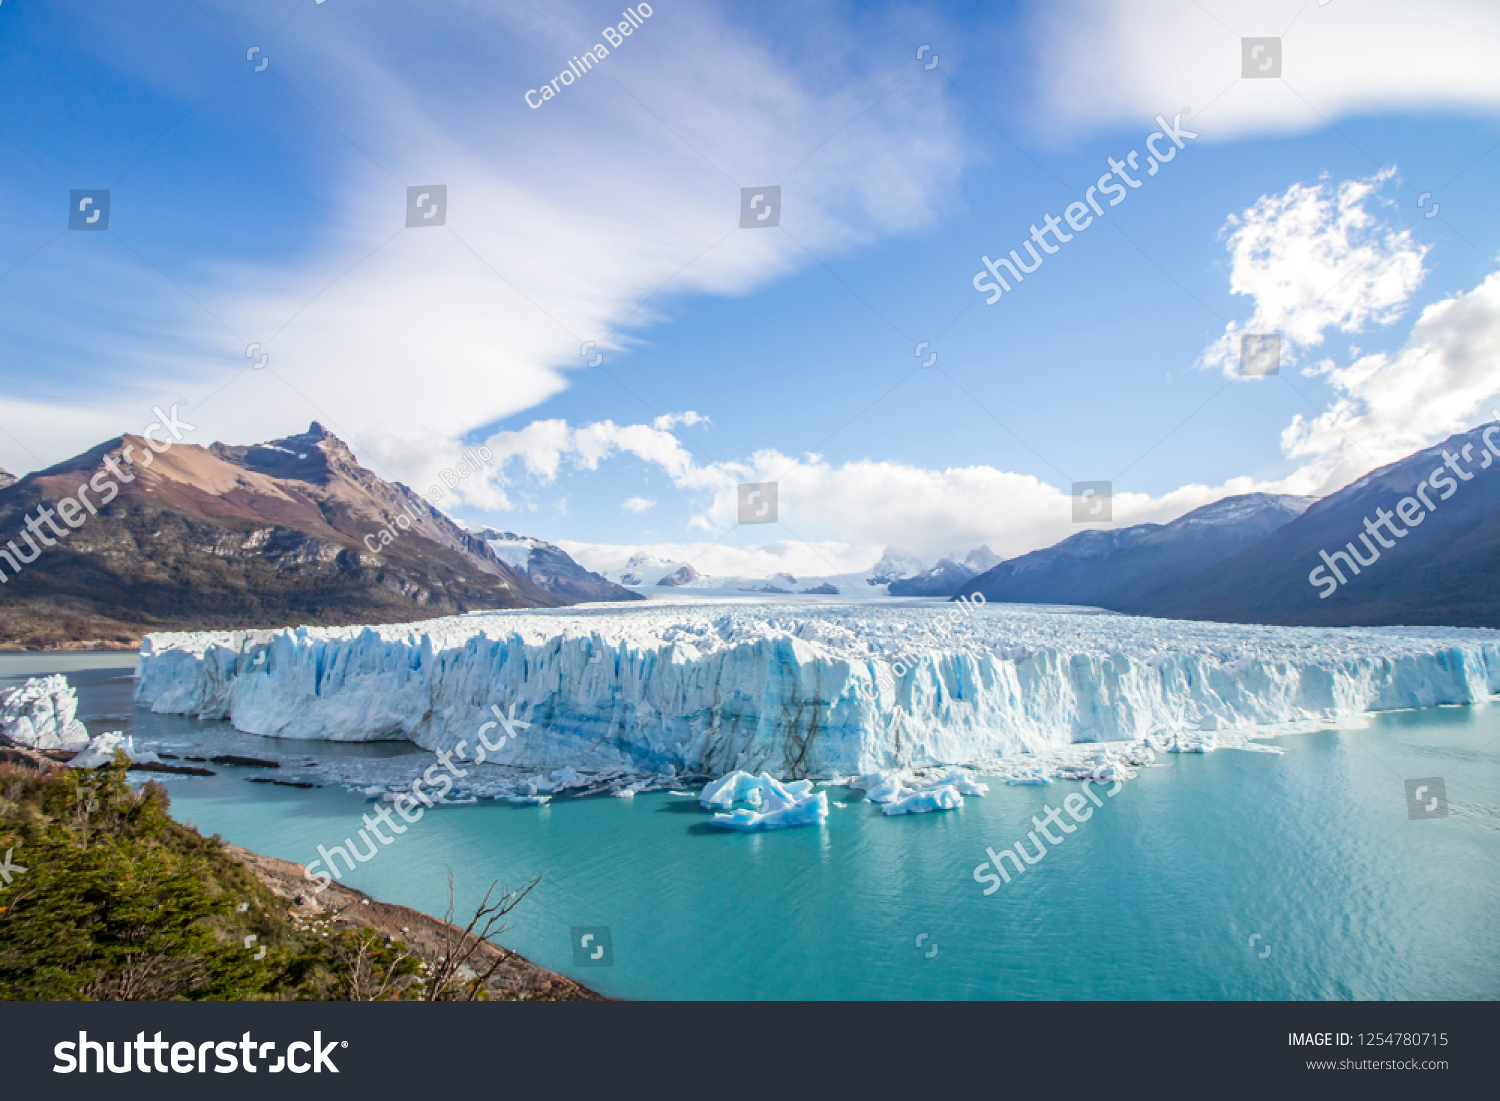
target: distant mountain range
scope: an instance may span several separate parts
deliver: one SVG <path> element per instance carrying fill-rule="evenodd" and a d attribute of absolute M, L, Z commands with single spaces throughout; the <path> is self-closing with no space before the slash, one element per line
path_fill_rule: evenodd
<path fill-rule="evenodd" d="M 965 584 L 958 595 L 982 593 L 987 601 L 1089 605 L 1126 613 L 1173 618 L 1282 625 L 1500 626 L 1500 427 L 1492 424 L 1461 434 L 1375 471 L 1322 500 L 1258 494 L 1227 498 L 1196 510 L 1169 524 L 1083 531 L 1051 547 L 1010 560 Z"/>
<path fill-rule="evenodd" d="M 986 545 L 965 553 L 955 551 L 929 567 L 922 558 L 890 548 L 869 571 L 798 578 L 784 571 L 764 576 L 716 576 L 703 574 L 691 564 L 660 558 L 644 552 L 634 554 L 623 568 L 604 572 L 621 585 L 647 589 L 681 589 L 711 593 L 747 593 L 843 596 L 860 599 L 899 596 L 947 597 L 956 593 L 961 585 L 1002 561 Z"/>
<path fill-rule="evenodd" d="M 132 646 L 149 630 L 397 622 L 470 610 L 557 606 L 585 599 L 637 599 L 636 595 L 585 572 L 557 547 L 535 541 L 523 566 L 495 552 L 484 535 L 466 531 L 405 486 L 384 481 L 360 465 L 343 442 L 314 422 L 307 433 L 257 445 L 202 447 L 179 442 L 145 466 L 146 440 L 122 435 L 72 459 L 0 487 L 0 645 L 26 648 L 91 645 Z M 76 529 L 39 550 L 26 525 L 46 507 L 60 516 L 81 485 L 102 477 L 118 486 L 118 494 L 101 497 L 97 487 Z M 112 478 L 109 465 L 131 476 Z M 120 458 L 129 447 L 135 466 Z"/>

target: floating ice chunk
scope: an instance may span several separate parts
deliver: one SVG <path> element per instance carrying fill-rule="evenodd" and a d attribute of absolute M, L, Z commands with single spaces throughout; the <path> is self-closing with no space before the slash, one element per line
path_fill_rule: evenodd
<path fill-rule="evenodd" d="M 637 793 L 635 789 L 627 787 L 616 790 L 612 793 L 615 798 L 627 799 L 635 797 Z"/>
<path fill-rule="evenodd" d="M 715 807 L 727 809 L 735 802 L 749 802 L 759 804 L 760 798 L 761 778 L 747 772 L 737 770 L 707 785 L 699 795 L 700 803 L 706 807 Z"/>
<path fill-rule="evenodd" d="M 963 805 L 963 798 L 952 785 L 945 784 L 940 786 L 910 793 L 884 807 L 883 812 L 887 816 L 957 809 Z"/>
<path fill-rule="evenodd" d="M 1218 740 L 1212 732 L 1206 732 L 1199 735 L 1188 733 L 1181 734 L 1176 738 L 1170 751 L 1178 753 L 1199 754 L 1214 752 L 1218 747 Z"/>
<path fill-rule="evenodd" d="M 59 674 L 40 678 L 30 678 L 19 687 L 0 693 L 0 740 L 34 749 L 79 749 L 88 744 L 89 738 L 85 725 L 76 720 L 77 700 L 75 690 L 68 685 L 65 677 Z"/>
<path fill-rule="evenodd" d="M 770 830 L 820 825 L 825 821 L 829 812 L 826 794 L 821 792 L 789 801 L 774 792 L 767 792 L 762 805 L 775 808 L 761 812 L 742 808 L 728 813 L 718 813 L 713 816 L 712 824 L 719 828 L 739 831 Z"/>
<path fill-rule="evenodd" d="M 967 769 L 952 767 L 927 780 L 929 784 L 951 786 L 958 794 L 966 796 L 983 796 L 989 792 L 989 785 L 975 779 Z"/>
<path fill-rule="evenodd" d="M 508 797 L 505 801 L 517 805 L 525 805 L 546 806 L 550 801 L 551 795 L 516 795 Z"/>
<path fill-rule="evenodd" d="M 73 768 L 92 769 L 101 767 L 113 762 L 115 750 L 122 750 L 133 764 L 144 764 L 159 763 L 160 759 L 156 753 L 149 751 L 136 751 L 132 738 L 119 731 L 102 733 L 94 737 L 68 764 Z"/>
<path fill-rule="evenodd" d="M 857 777 L 848 785 L 859 790 L 864 790 L 868 799 L 877 803 L 887 803 L 901 798 L 905 786 L 904 781 L 911 779 L 906 773 L 884 770 L 878 772 Z"/>
<path fill-rule="evenodd" d="M 1043 785 L 1052 783 L 1052 779 L 1040 768 L 1033 768 L 1020 771 L 1006 778 L 1005 783 L 1013 785 Z"/>

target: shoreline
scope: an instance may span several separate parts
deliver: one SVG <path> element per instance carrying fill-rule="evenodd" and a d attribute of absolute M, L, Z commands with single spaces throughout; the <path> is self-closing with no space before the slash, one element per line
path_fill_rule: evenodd
<path fill-rule="evenodd" d="M 319 896 L 308 889 L 304 865 L 258 853 L 225 841 L 222 851 L 246 866 L 267 889 L 288 903 L 294 919 L 307 923 L 325 921 L 353 928 L 368 926 L 389 939 L 403 941 L 413 953 L 429 964 L 441 956 L 444 946 L 464 935 L 462 928 L 411 907 L 381 902 L 361 891 L 333 880 Z M 501 959 L 501 965 L 486 987 L 491 1000 L 522 1001 L 615 1001 L 569 978 L 536 965 L 514 951 L 480 941 L 473 961 L 485 967 Z"/>

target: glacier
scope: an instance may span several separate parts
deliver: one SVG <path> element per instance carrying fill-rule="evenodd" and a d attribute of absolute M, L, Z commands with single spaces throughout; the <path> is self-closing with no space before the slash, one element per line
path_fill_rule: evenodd
<path fill-rule="evenodd" d="M 403 625 L 151 634 L 141 644 L 136 700 L 156 712 L 226 720 L 240 731 L 272 738 L 366 741 L 400 739 L 468 761 L 503 707 L 513 719 L 488 764 L 548 777 L 573 768 L 567 783 L 543 783 L 525 795 L 602 782 L 639 791 L 643 775 L 672 788 L 737 772 L 792 780 L 974 766 L 1013 782 L 1130 776 L 1150 738 L 1180 752 L 1201 752 L 1281 731 L 1346 723 L 1369 712 L 1487 701 L 1500 687 L 1500 632 L 1430 627 L 1286 628 L 1164 620 L 1019 605 L 771 603 L 739 600 L 474 613 Z"/>

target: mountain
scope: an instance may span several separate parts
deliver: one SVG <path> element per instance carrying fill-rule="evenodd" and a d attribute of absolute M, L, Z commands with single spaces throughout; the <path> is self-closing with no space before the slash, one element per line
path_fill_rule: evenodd
<path fill-rule="evenodd" d="M 891 596 L 907 596 L 950 597 L 957 593 L 964 584 L 976 576 L 976 570 L 945 557 L 935 566 L 910 577 L 888 581 L 888 591 Z"/>
<path fill-rule="evenodd" d="M 307 433 L 249 447 L 176 445 L 154 456 L 141 437 L 126 435 L 0 489 L 0 533 L 16 533 L 0 547 L 0 645 L 41 646 L 92 644 L 128 646 L 149 630 L 395 622 L 469 610 L 560 605 L 566 602 L 496 556 L 483 540 L 465 531 L 405 486 L 386 482 L 360 466 L 343 442 L 314 422 Z M 39 509 L 69 522 L 56 539 L 48 536 Z"/>
<path fill-rule="evenodd" d="M 599 574 L 587 571 L 561 548 L 536 538 L 484 527 L 463 525 L 467 531 L 483 540 L 496 557 L 527 576 L 537 586 L 569 603 L 641 600 L 641 595 L 614 583 Z"/>
<path fill-rule="evenodd" d="M 1254 547 L 1218 562 L 1212 569 L 1138 602 L 1134 609 L 1144 614 L 1235 622 L 1322 626 L 1429 625 L 1500 627 L 1500 460 L 1500 428 L 1492 422 L 1383 467 L 1320 501 Z"/>
<path fill-rule="evenodd" d="M 987 545 L 983 545 L 969 552 L 967 556 L 962 560 L 962 564 L 970 569 L 976 574 L 985 572 L 1002 563 L 1004 559 L 1000 556 L 993 553 Z M 956 555 L 948 557 L 956 559 Z"/>
<path fill-rule="evenodd" d="M 689 564 L 685 564 L 674 572 L 661 578 L 656 582 L 657 586 L 666 587 L 674 587 L 686 585 L 694 581 L 701 580 L 701 575 Z"/>
<path fill-rule="evenodd" d="M 705 575 L 679 561 L 659 558 L 645 551 L 634 552 L 623 567 L 607 566 L 601 570 L 607 578 L 634 589 L 674 587 L 712 599 L 735 593 L 759 593 L 777 595 L 843 596 L 855 600 L 881 599 L 887 596 L 950 597 L 967 580 L 1003 561 L 985 545 L 966 552 L 954 551 L 929 568 L 921 558 L 894 548 L 887 548 L 878 562 L 867 571 L 798 578 L 784 572 L 758 576 L 727 576 Z M 586 559 L 590 552 L 586 545 L 574 545 L 574 553 Z"/>
<path fill-rule="evenodd" d="M 1312 498 L 1250 493 L 1225 499 L 1194 510 L 1166 525 L 1144 524 L 1119 529 L 1082 531 L 1051 547 L 1011 559 L 964 584 L 957 595 L 983 594 L 988 602 L 1085 604 L 1120 611 L 1139 611 L 1158 590 L 1175 587 L 1212 566 L 1259 543 L 1300 516 L 1314 502 Z"/>
<path fill-rule="evenodd" d="M 904 578 L 913 577 L 925 571 L 928 567 L 919 557 L 897 549 L 887 547 L 879 561 L 870 570 L 866 580 L 870 586 L 884 585 Z"/>
<path fill-rule="evenodd" d="M 2 468 L 0 468 L 0 489 L 3 489 L 14 484 L 19 480 L 14 476 Z"/>

